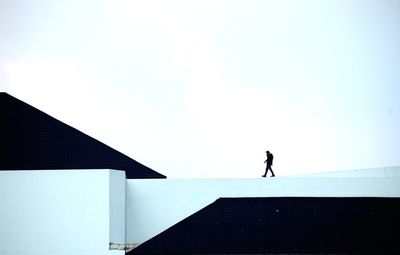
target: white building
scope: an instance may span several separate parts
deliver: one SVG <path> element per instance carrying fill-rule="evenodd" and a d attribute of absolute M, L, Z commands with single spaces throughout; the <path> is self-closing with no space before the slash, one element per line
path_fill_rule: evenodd
<path fill-rule="evenodd" d="M 392 216 L 399 211 L 400 195 L 400 167 L 346 171 L 333 173 L 263 179 L 168 179 L 164 176 L 86 135 L 5 93 L 0 93 L 1 142 L 0 147 L 0 254 L 8 255 L 23 254 L 105 254 L 125 254 L 124 249 L 132 249 L 131 254 L 173 253 L 178 254 L 203 253 L 273 253 L 278 251 L 286 253 L 310 252 L 306 245 L 308 241 L 313 242 L 316 236 L 332 238 L 329 227 L 322 227 L 310 236 L 292 232 L 295 228 L 306 222 L 312 223 L 314 219 L 301 211 L 307 208 L 292 207 L 292 201 L 303 205 L 312 198 L 317 198 L 310 212 L 321 215 L 318 219 L 346 220 L 346 228 L 335 229 L 335 224 L 331 224 L 336 236 L 324 246 L 315 245 L 313 252 L 364 252 L 363 247 L 372 252 L 380 251 L 399 252 L 395 242 L 400 240 L 399 232 L 383 228 L 389 221 L 393 227 L 399 226 L 400 220 Z M 286 250 L 280 250 L 281 244 L 251 243 L 254 239 L 267 240 L 277 236 L 276 231 L 258 229 L 259 224 L 250 227 L 248 216 L 254 216 L 260 223 L 265 221 L 266 209 L 258 211 L 272 200 L 284 207 L 274 204 L 273 217 L 278 217 L 274 221 L 287 235 L 280 240 L 285 240 Z M 380 232 L 371 231 L 364 237 L 349 235 L 347 231 L 362 231 L 359 224 L 352 227 L 352 222 L 362 222 L 363 217 L 370 220 L 364 224 L 376 224 L 382 227 Z M 239 218 L 232 218 L 235 211 L 245 209 L 240 207 L 228 209 L 229 215 L 213 214 L 231 203 L 240 205 L 247 204 L 255 207 L 246 209 Z M 324 206 L 334 200 L 335 205 L 348 205 L 348 216 L 342 207 L 332 219 L 335 207 L 324 211 Z M 219 219 L 215 222 L 196 223 L 196 219 L 206 220 Z M 292 217 L 297 217 L 298 223 L 287 224 Z M 284 218 L 280 217 L 285 209 L 292 208 Z M 239 235 L 241 239 L 235 244 L 229 243 Z M 253 230 L 242 237 L 240 233 L 249 229 Z M 197 230 L 191 232 L 189 226 L 195 226 Z M 220 224 L 216 234 L 214 224 Z M 201 240 L 194 240 L 197 234 Z M 303 245 L 297 244 L 301 238 Z"/>

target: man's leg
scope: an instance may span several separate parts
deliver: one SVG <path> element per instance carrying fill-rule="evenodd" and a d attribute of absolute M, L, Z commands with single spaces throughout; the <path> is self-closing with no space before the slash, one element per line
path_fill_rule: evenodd
<path fill-rule="evenodd" d="M 262 175 L 262 177 L 266 177 L 268 171 L 268 167 L 266 167 L 264 175 Z"/>
<path fill-rule="evenodd" d="M 271 177 L 275 177 L 275 175 L 271 167 L 271 165 L 268 165 L 267 170 L 269 169 L 270 170 L 272 174 Z"/>

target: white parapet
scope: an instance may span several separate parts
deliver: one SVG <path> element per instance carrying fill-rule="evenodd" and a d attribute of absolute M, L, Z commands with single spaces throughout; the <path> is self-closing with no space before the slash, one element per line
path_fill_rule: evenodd
<path fill-rule="evenodd" d="M 320 177 L 318 178 L 325 177 L 338 177 L 342 178 L 346 177 L 349 178 L 372 177 L 377 177 L 392 178 L 396 177 L 399 178 L 400 176 L 400 166 L 393 166 L 391 167 L 374 168 L 366 169 L 361 169 L 349 170 L 330 172 L 308 173 L 310 174 L 295 175 L 289 176 L 292 177 Z"/>
<path fill-rule="evenodd" d="M 127 220 L 127 242 L 136 245 L 142 243 L 170 227 L 221 197 L 400 197 L 400 180 L 399 175 L 394 173 L 400 169 L 393 168 L 393 173 L 388 176 L 381 173 L 386 169 L 365 170 L 367 172 L 357 171 L 359 178 L 355 173 L 333 174 L 334 178 L 330 177 L 282 177 L 250 179 L 170 179 L 148 180 L 127 180 L 127 202 L 126 206 Z"/>
<path fill-rule="evenodd" d="M 17 255 L 21 254 L 40 255 L 72 255 L 95 254 L 99 255 L 124 254 L 124 251 L 110 250 L 110 243 L 125 243 L 125 188 L 126 180 L 124 171 L 104 170 L 48 170 L 30 171 L 0 171 L 0 255 Z"/>

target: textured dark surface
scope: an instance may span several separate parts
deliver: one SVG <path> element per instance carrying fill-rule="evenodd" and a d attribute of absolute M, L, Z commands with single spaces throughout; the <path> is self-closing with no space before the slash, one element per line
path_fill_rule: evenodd
<path fill-rule="evenodd" d="M 0 96 L 0 170 L 24 170 L 47 169 L 108 169 L 125 170 L 127 178 L 166 178 L 164 176 L 89 136 L 71 127 L 35 108 L 1 91 Z"/>
<path fill-rule="evenodd" d="M 400 254 L 400 234 L 399 230 L 400 204 L 400 198 L 304 198 L 284 197 L 282 198 L 222 198 L 149 240 L 127 254 L 262 254 L 287 253 L 291 254 L 308 253 L 362 253 L 383 254 L 387 253 Z"/>

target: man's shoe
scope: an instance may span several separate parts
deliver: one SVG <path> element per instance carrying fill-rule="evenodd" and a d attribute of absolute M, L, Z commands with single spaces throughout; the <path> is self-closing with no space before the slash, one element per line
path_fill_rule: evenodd
<path fill-rule="evenodd" d="M 273 177 L 275 177 L 275 175 L 270 176 Z"/>
<path fill-rule="evenodd" d="M 262 177 L 266 177 L 266 175 L 262 175 Z"/>

